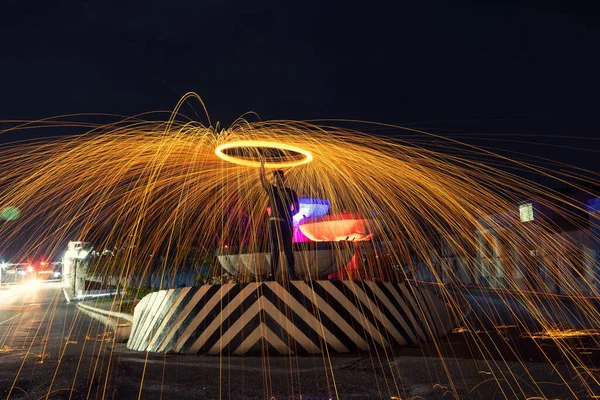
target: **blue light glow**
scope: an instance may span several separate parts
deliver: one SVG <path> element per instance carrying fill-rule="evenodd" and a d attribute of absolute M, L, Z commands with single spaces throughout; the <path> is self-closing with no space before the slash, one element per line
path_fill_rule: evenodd
<path fill-rule="evenodd" d="M 300 220 L 304 218 L 311 218 L 318 217 L 326 215 L 329 210 L 330 206 L 329 200 L 309 198 L 299 198 L 299 212 L 293 216 L 294 226 L 297 226 Z"/>
<path fill-rule="evenodd" d="M 293 223 L 294 229 L 293 242 L 305 242 L 310 240 L 299 230 L 299 223 L 302 219 L 307 218 L 321 217 L 327 214 L 330 207 L 330 203 L 328 200 L 312 198 L 299 198 L 299 212 L 293 216 Z"/>

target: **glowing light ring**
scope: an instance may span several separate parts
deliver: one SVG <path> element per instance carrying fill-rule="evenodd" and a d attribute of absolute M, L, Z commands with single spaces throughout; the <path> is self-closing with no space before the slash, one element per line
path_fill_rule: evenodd
<path fill-rule="evenodd" d="M 265 162 L 265 167 L 272 168 L 293 167 L 311 162 L 313 158 L 312 154 L 308 151 L 293 145 L 277 142 L 250 140 L 245 141 L 238 141 L 222 144 L 216 148 L 215 153 L 218 157 L 226 161 L 241 165 L 253 167 L 260 167 L 260 161 L 245 160 L 240 158 L 231 156 L 224 153 L 223 151 L 228 149 L 249 147 L 256 148 L 269 148 L 290 151 L 298 153 L 305 157 L 302 159 L 298 160 L 275 162 Z"/>

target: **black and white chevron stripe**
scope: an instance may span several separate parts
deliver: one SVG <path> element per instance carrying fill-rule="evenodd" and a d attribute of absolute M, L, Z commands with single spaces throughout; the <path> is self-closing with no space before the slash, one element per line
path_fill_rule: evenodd
<path fill-rule="evenodd" d="M 206 285 L 199 288 L 185 288 L 159 291 L 143 298 L 134 310 L 134 322 L 127 347 L 133 350 L 164 353 L 171 351 L 186 354 L 217 354 L 222 353 L 240 355 L 269 351 L 284 354 L 319 354 L 325 351 L 339 353 L 423 342 L 442 336 L 452 329 L 451 314 L 447 306 L 429 291 L 404 284 L 364 281 L 294 281 L 284 285 L 274 282 L 216 285 Z"/>

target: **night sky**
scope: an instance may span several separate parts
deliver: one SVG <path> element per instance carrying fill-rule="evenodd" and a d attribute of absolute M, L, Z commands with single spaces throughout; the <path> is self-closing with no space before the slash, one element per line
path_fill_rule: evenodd
<path fill-rule="evenodd" d="M 0 120 L 39 118 L 70 113 L 105 113 L 127 115 L 156 110 L 171 110 L 184 92 L 195 91 L 204 99 L 212 120 L 227 126 L 246 111 L 256 111 L 262 119 L 298 119 L 347 118 L 407 125 L 449 135 L 532 135 L 599 136 L 595 118 L 599 108 L 600 78 L 598 12 L 593 6 L 578 2 L 552 2 L 500 1 L 483 4 L 479 2 L 420 1 L 400 2 L 393 6 L 369 2 L 240 2 L 164 0 L 136 1 L 49 1 L 3 0 L 0 4 L 0 33 L 2 52 L 0 66 Z M 571 157 L 562 149 L 529 147 L 525 151 L 573 162 L 594 169 L 596 153 Z M 524 147 L 508 142 L 482 142 L 478 139 L 474 143 L 514 149 Z M 598 151 L 597 142 L 573 142 L 577 146 Z M 23 138 L 21 134 L 3 137 L 3 141 Z"/>
<path fill-rule="evenodd" d="M 128 116 L 156 110 L 171 110 L 185 92 L 195 91 L 204 99 L 213 122 L 227 126 L 247 111 L 257 112 L 262 119 L 358 119 L 420 128 L 480 146 L 498 147 L 501 152 L 520 151 L 527 157 L 543 156 L 598 172 L 598 141 L 574 138 L 599 136 L 596 117 L 600 108 L 600 31 L 596 7 L 575 1 L 556 2 L 499 1 L 483 4 L 479 2 L 434 1 L 388 2 L 394 6 L 369 2 L 239 2 L 167 0 L 132 1 L 2 0 L 0 6 L 0 120 L 35 119 L 72 113 L 102 113 Z M 73 131 L 26 131 L 0 135 L 0 143 Z M 543 142 L 556 147 L 521 142 Z M 190 107 L 184 108 L 185 115 L 193 115 Z M 372 131 L 378 134 L 393 134 L 385 130 Z M 579 147 L 578 152 L 560 146 Z"/>

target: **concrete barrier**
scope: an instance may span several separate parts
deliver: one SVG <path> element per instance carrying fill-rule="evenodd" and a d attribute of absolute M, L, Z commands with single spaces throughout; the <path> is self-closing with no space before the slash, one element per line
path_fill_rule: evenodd
<path fill-rule="evenodd" d="M 80 303 L 78 303 L 77 308 L 83 313 L 109 327 L 115 333 L 115 341 L 120 343 L 128 341 L 130 336 L 133 322 L 133 316 L 129 314 L 106 310 Z"/>
<path fill-rule="evenodd" d="M 281 354 L 301 354 L 342 353 L 360 350 L 368 350 L 428 341 L 445 335 L 455 326 L 448 306 L 428 290 L 404 284 L 364 281 L 294 281 L 283 285 L 276 282 L 262 282 L 243 284 L 205 285 L 198 288 L 184 288 L 160 291 L 146 295 L 134 310 L 132 331 L 126 346 L 131 350 L 155 352 L 159 353 L 174 352 L 182 354 L 260 354 L 266 352 Z"/>
<path fill-rule="evenodd" d="M 67 303 L 74 301 L 80 301 L 88 299 L 96 298 L 113 296 L 118 295 L 123 295 L 124 293 L 123 289 L 117 290 L 102 290 L 82 291 L 80 290 L 76 293 L 74 293 L 73 289 L 69 287 L 63 287 L 63 293 Z"/>

